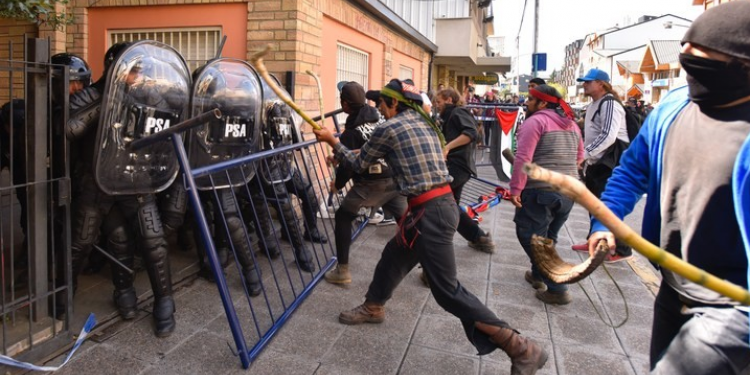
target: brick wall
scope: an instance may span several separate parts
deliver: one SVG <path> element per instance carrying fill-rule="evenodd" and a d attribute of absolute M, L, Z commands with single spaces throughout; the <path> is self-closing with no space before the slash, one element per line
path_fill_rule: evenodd
<path fill-rule="evenodd" d="M 5 103 L 10 100 L 11 96 L 11 74 L 7 68 L 14 68 L 23 69 L 23 64 L 9 64 L 7 60 L 15 60 L 22 61 L 24 57 L 24 36 L 37 37 L 38 32 L 36 24 L 30 22 L 26 22 L 6 19 L 0 19 L 0 105 Z M 13 89 L 12 98 L 24 98 L 23 85 L 24 79 L 22 72 L 16 71 L 12 73 Z"/>

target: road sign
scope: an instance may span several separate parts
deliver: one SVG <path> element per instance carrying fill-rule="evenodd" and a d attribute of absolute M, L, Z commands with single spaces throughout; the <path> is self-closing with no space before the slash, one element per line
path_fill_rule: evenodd
<path fill-rule="evenodd" d="M 532 54 L 532 71 L 546 71 L 547 54 L 545 53 L 534 53 L 536 54 Z"/>
<path fill-rule="evenodd" d="M 473 84 L 482 85 L 494 85 L 498 83 L 499 82 L 499 78 L 497 74 L 493 73 L 487 73 L 487 75 L 485 76 L 473 76 L 469 79 L 475 83 Z"/>

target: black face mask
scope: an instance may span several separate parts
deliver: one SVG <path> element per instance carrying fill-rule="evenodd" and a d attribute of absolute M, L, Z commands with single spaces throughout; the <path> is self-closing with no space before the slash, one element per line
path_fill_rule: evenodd
<path fill-rule="evenodd" d="M 681 53 L 679 59 L 682 66 L 688 75 L 687 80 L 690 99 L 700 106 L 713 107 L 729 103 L 750 95 L 750 68 L 736 60 L 726 62 L 704 58 L 688 54 Z"/>

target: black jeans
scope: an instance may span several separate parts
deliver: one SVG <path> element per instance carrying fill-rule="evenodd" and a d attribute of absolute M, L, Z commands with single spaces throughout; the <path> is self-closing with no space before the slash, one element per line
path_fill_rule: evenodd
<path fill-rule="evenodd" d="M 522 191 L 521 198 L 522 207 L 516 209 L 514 220 L 516 224 L 516 233 L 519 241 L 532 263 L 531 271 L 535 278 L 543 280 L 550 292 L 561 293 L 568 290 L 567 285 L 555 283 L 542 275 L 532 258 L 531 245 L 531 239 L 534 234 L 551 239 L 556 243 L 559 231 L 566 221 L 573 206 L 573 200 L 557 192 L 535 189 L 526 189 Z"/>
<path fill-rule="evenodd" d="M 475 242 L 484 233 L 479 226 L 478 223 L 470 218 L 467 213 L 460 209 L 459 210 L 459 222 L 457 227 L 457 231 L 462 237 L 468 241 Z M 463 187 L 467 183 L 471 176 L 469 172 L 459 167 L 453 165 L 449 165 L 449 174 L 453 177 L 453 181 L 450 184 L 453 195 L 456 202 L 460 202 Z"/>
<path fill-rule="evenodd" d="M 349 263 L 349 256 L 352 238 L 352 221 L 356 218 L 361 207 L 381 207 L 393 213 L 397 221 L 406 210 L 407 205 L 405 196 L 401 195 L 393 178 L 385 178 L 383 179 L 357 181 L 348 192 L 335 214 L 335 234 L 337 258 L 338 264 L 344 265 Z"/>
<path fill-rule="evenodd" d="M 500 319 L 475 296 L 464 288 L 457 279 L 456 265 L 453 244 L 453 238 L 458 221 L 458 210 L 452 195 L 447 194 L 431 200 L 420 206 L 412 207 L 412 211 L 404 220 L 404 232 L 399 231 L 387 244 L 378 263 L 366 296 L 367 301 L 384 304 L 391 298 L 393 292 L 402 280 L 417 263 L 421 264 L 429 281 L 431 291 L 437 303 L 448 312 L 460 319 L 468 339 L 477 349 L 480 356 L 491 352 L 498 347 L 489 341 L 489 337 L 475 328 L 475 322 L 481 322 L 501 327 L 510 328 L 508 324 Z"/>
<path fill-rule="evenodd" d="M 607 181 L 611 177 L 613 170 L 607 166 L 600 164 L 596 164 L 587 167 L 584 179 L 586 187 L 598 198 L 600 198 L 605 189 Z M 632 248 L 631 248 L 625 244 L 618 241 L 616 245 L 616 254 L 622 256 L 628 256 L 632 255 Z"/>

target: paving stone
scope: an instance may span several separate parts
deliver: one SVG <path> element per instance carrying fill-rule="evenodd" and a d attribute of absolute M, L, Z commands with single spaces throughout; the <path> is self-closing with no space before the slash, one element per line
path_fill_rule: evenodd
<path fill-rule="evenodd" d="M 234 355 L 228 346 L 226 341 L 206 331 L 199 331 L 162 359 L 141 373 L 145 375 L 196 374 L 221 374 L 241 368 L 240 358 Z"/>
<path fill-rule="evenodd" d="M 395 374 L 398 369 L 408 344 L 406 341 L 396 342 L 373 335 L 358 332 L 354 327 L 347 328 L 330 351 L 321 359 L 321 363 L 335 363 L 336 368 L 344 369 L 344 374 L 372 374 L 374 369 L 379 374 Z"/>
<path fill-rule="evenodd" d="M 429 369 L 430 375 L 464 375 L 477 374 L 479 370 L 479 357 L 475 356 L 471 357 L 448 353 L 419 345 L 410 345 L 400 369 L 399 374 L 404 375 L 420 375 L 425 373 L 425 369 Z"/>
<path fill-rule="evenodd" d="M 550 335 L 549 323 L 546 311 L 543 309 L 536 309 L 523 306 L 512 305 L 496 303 L 490 306 L 499 318 L 507 322 L 512 327 L 520 332 L 525 336 L 538 338 L 549 339 Z"/>
<path fill-rule="evenodd" d="M 623 345 L 623 348 L 626 354 L 632 358 L 642 359 L 648 361 L 649 357 L 649 353 L 651 336 L 651 329 L 640 329 L 621 327 L 616 330 L 616 333 Z"/>
<path fill-rule="evenodd" d="M 558 373 L 561 375 L 604 374 L 611 375 L 630 375 L 635 374 L 632 366 L 625 356 L 619 355 L 603 350 L 597 350 L 590 346 L 568 345 L 556 345 L 558 360 Z"/>
<path fill-rule="evenodd" d="M 551 314 L 550 316 L 551 336 L 555 338 L 555 343 L 566 343 L 599 348 L 607 351 L 624 355 L 624 352 L 617 337 L 615 335 L 614 330 L 595 318 L 580 318 Z"/>
<path fill-rule="evenodd" d="M 317 359 L 313 360 L 290 354 L 268 349 L 263 351 L 259 357 L 255 360 L 247 370 L 240 368 L 229 370 L 225 375 L 269 374 L 300 375 L 314 375 L 320 366 L 320 364 Z"/>
<path fill-rule="evenodd" d="M 54 374 L 70 375 L 85 374 L 96 374 L 121 375 L 137 374 L 148 366 L 148 363 L 123 355 L 120 347 L 114 346 L 107 344 L 100 344 L 94 346 L 83 355 L 83 353 L 77 353 L 74 359 Z M 54 366 L 55 364 L 48 364 Z"/>

